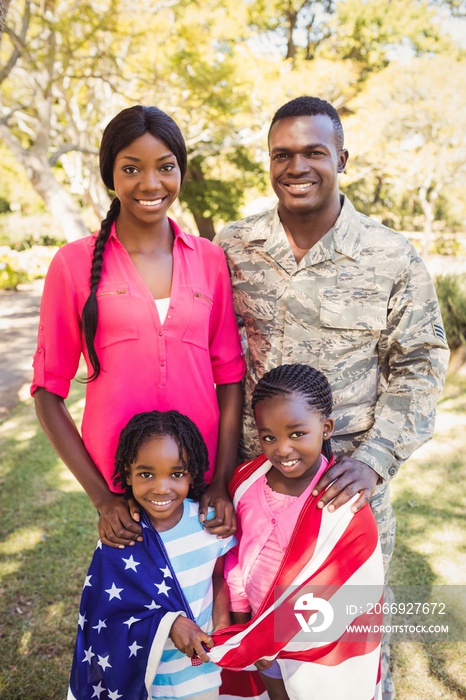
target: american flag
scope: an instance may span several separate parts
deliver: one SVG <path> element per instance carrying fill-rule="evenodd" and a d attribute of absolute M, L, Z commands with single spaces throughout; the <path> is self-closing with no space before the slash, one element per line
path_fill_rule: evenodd
<path fill-rule="evenodd" d="M 143 511 L 141 522 L 143 529 L 143 541 L 125 549 L 115 549 L 98 543 L 84 585 L 79 612 L 78 629 L 67 700 L 147 700 L 160 658 L 172 624 L 181 611 L 192 620 L 192 612 L 180 587 L 161 539 Z"/>
<path fill-rule="evenodd" d="M 352 501 L 331 513 L 327 508 L 317 509 L 318 496 L 308 499 L 300 514 L 281 565 L 265 599 L 253 619 L 246 625 L 236 625 L 214 634 L 215 647 L 209 652 L 211 660 L 228 669 L 245 669 L 260 658 L 278 659 L 290 697 L 325 700 L 371 700 L 380 696 L 380 644 L 381 604 L 383 600 L 383 566 L 376 524 L 368 505 L 355 514 L 351 512 Z M 365 604 L 339 615 L 333 628 L 325 633 L 309 630 L 303 642 L 303 630 L 295 613 L 297 599 L 311 587 L 318 586 L 319 596 L 336 608 L 335 601 L 347 591 L 362 587 L 370 599 Z M 236 469 L 230 488 L 233 500 L 236 506 L 250 485 L 272 467 L 270 463 L 262 456 Z M 366 633 L 347 631 L 347 625 L 363 625 L 367 623 L 372 628 Z M 379 610 L 377 615 L 367 615 L 366 610 Z M 277 620 L 281 620 L 280 631 L 277 630 Z"/>

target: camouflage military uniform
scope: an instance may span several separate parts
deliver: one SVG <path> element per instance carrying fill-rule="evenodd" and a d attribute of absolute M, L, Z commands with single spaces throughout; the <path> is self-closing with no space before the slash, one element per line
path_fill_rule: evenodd
<path fill-rule="evenodd" d="M 260 450 L 250 405 L 252 390 L 263 373 L 280 364 L 302 362 L 314 366 L 327 376 L 333 390 L 335 429 L 331 444 L 336 455 L 347 454 L 371 466 L 383 479 L 370 501 L 378 524 L 386 572 L 393 551 L 395 532 L 395 521 L 390 503 L 389 482 L 403 462 L 432 435 L 437 401 L 441 392 L 449 353 L 435 292 L 428 272 L 409 240 L 356 211 L 347 198 L 342 198 L 342 210 L 333 228 L 297 263 L 279 218 L 277 208 L 228 225 L 215 240 L 225 251 L 232 278 L 235 309 L 245 345 L 247 372 L 245 380 L 244 458 L 253 458 Z"/>

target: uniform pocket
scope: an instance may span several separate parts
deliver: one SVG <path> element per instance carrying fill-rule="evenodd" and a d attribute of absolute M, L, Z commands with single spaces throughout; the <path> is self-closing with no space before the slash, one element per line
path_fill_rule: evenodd
<path fill-rule="evenodd" d="M 351 329 L 365 331 L 382 331 L 387 325 L 387 310 L 388 300 L 383 291 L 370 288 L 354 288 L 348 289 L 336 287 L 321 290 L 321 303 L 320 320 L 322 328 Z"/>
<path fill-rule="evenodd" d="M 213 306 L 213 301 L 212 294 L 200 288 L 193 287 L 191 294 L 191 314 L 185 331 L 183 337 L 183 341 L 193 344 L 203 349 L 209 349 L 209 340 L 210 318 Z"/>
<path fill-rule="evenodd" d="M 138 334 L 133 305 L 128 284 L 121 284 L 115 283 L 100 285 L 97 292 L 98 314 L 99 312 L 96 339 L 96 347 L 100 348 L 104 348 L 119 342 L 136 339 L 138 338 Z"/>

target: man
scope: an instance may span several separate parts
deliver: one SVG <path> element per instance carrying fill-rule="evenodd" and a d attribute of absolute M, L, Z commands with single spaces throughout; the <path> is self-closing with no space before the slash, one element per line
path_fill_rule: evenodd
<path fill-rule="evenodd" d="M 245 379 L 244 458 L 251 458 L 261 453 L 250 407 L 251 392 L 263 373 L 282 363 L 306 362 L 327 374 L 334 396 L 335 433 L 331 440 L 338 461 L 317 484 L 315 494 L 333 482 L 319 502 L 319 507 L 337 508 L 359 492 L 354 510 L 361 508 L 369 499 L 378 524 L 386 573 L 394 546 L 395 526 L 388 485 L 403 461 L 433 434 L 436 406 L 443 384 L 449 353 L 435 291 L 428 272 L 409 240 L 356 211 L 348 199 L 339 193 L 338 174 L 345 170 L 348 154 L 343 143 L 343 129 L 337 112 L 328 102 L 312 97 L 300 97 L 284 105 L 275 114 L 269 131 L 270 177 L 278 202 L 275 208 L 227 226 L 215 241 L 225 250 L 231 273 L 237 319 L 246 341 L 247 374 Z M 388 670 L 388 644 L 384 650 L 384 698 L 394 698 L 394 690 Z"/>

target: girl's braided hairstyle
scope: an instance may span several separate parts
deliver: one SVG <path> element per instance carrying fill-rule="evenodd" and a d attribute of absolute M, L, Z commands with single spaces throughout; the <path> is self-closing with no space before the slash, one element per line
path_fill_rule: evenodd
<path fill-rule="evenodd" d="M 325 419 L 329 418 L 332 412 L 333 404 L 331 389 L 328 380 L 321 372 L 310 366 L 303 364 L 290 364 L 288 365 L 281 365 L 264 374 L 255 386 L 252 397 L 252 409 L 254 410 L 259 403 L 267 399 L 277 396 L 288 396 L 294 394 L 298 394 L 304 398 L 312 410 L 318 413 Z M 330 438 L 323 441 L 322 452 L 328 460 L 332 454 Z"/>
<path fill-rule="evenodd" d="M 204 491 L 206 486 L 204 475 L 208 467 L 208 454 L 206 446 L 200 431 L 191 419 L 175 410 L 165 412 L 155 411 L 139 413 L 132 418 L 121 432 L 115 458 L 115 467 L 113 478 L 115 486 L 120 486 L 126 489 L 126 496 L 131 497 L 132 491 L 126 480 L 130 465 L 135 461 L 138 451 L 143 444 L 154 437 L 171 437 L 178 446 L 181 463 L 189 472 L 192 482 L 188 497 L 197 500 Z"/>
<path fill-rule="evenodd" d="M 187 154 L 185 142 L 178 126 L 171 117 L 158 108 L 137 105 L 123 110 L 110 121 L 104 131 L 99 154 L 100 171 L 103 182 L 109 190 L 114 190 L 113 170 L 115 160 L 119 152 L 128 146 L 136 139 L 148 133 L 166 144 L 176 158 L 181 174 L 181 184 L 185 178 L 187 167 Z M 120 202 L 118 198 L 114 198 L 106 217 L 102 222 L 100 231 L 96 239 L 90 274 L 90 294 L 83 308 L 82 317 L 84 335 L 89 358 L 93 371 L 86 381 L 91 382 L 99 377 L 101 366 L 95 347 L 95 338 L 98 321 L 98 312 L 97 291 L 101 277 L 104 258 L 104 251 L 112 226 L 120 212 Z"/>

